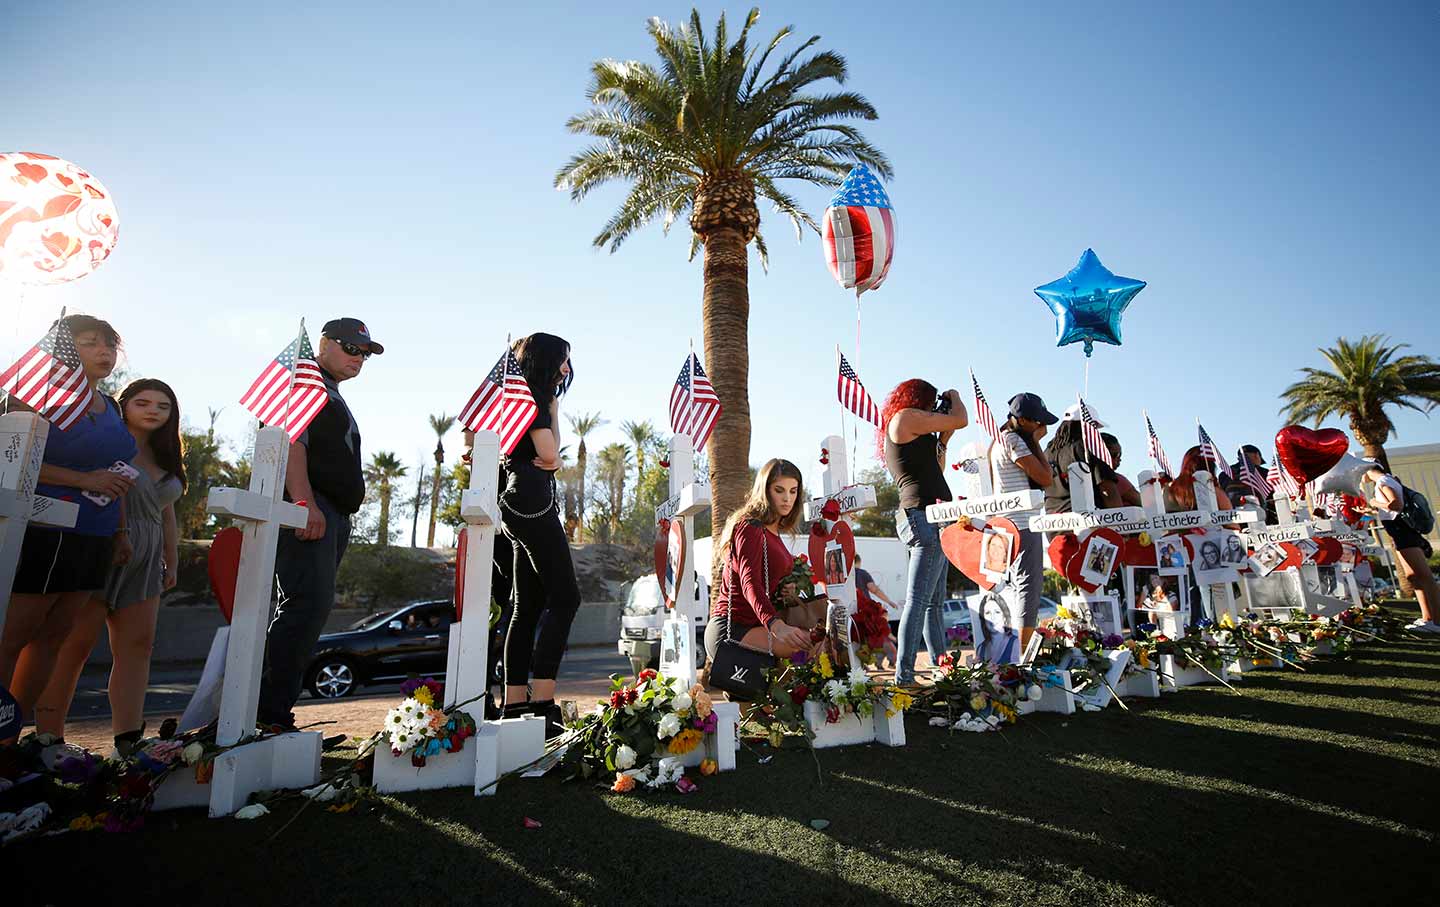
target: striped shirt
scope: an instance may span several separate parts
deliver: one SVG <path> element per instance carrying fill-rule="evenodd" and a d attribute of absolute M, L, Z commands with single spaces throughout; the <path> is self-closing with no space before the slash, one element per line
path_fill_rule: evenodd
<path fill-rule="evenodd" d="M 1032 455 L 1030 448 L 1016 432 L 1006 429 L 1002 429 L 997 440 L 990 446 L 988 456 L 995 495 L 1028 490 L 1030 486 L 1029 479 L 1023 468 L 1016 462 L 1021 458 Z"/>

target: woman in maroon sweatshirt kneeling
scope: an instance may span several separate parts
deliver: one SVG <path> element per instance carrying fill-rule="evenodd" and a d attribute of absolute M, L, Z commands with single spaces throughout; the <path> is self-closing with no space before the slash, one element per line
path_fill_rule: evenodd
<path fill-rule="evenodd" d="M 721 537 L 721 555 L 724 565 L 720 587 L 705 634 L 705 646 L 708 658 L 713 660 L 720 641 L 727 637 L 755 649 L 786 657 L 811 646 L 809 632 L 786 624 L 779 618 L 775 604 L 781 582 L 788 575 L 794 560 L 779 533 L 794 533 L 801 519 L 802 480 L 800 470 L 790 461 L 776 458 L 766 463 L 758 473 L 748 501 L 728 519 Z"/>

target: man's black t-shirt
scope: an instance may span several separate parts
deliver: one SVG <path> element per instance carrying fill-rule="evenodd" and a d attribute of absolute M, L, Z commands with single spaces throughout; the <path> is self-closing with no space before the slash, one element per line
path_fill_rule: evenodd
<path fill-rule="evenodd" d="M 354 418 L 338 390 L 338 382 L 327 372 L 321 370 L 330 398 L 298 441 L 307 448 L 307 471 L 312 489 L 322 495 L 343 514 L 354 514 L 360 507 L 366 494 L 361 459 L 361 438 Z"/>
<path fill-rule="evenodd" d="M 1052 481 L 1045 493 L 1045 511 L 1050 514 L 1071 512 L 1072 506 L 1071 494 L 1068 483 L 1069 467 L 1076 462 L 1088 462 L 1092 468 L 1091 477 L 1092 489 L 1096 488 L 1101 481 L 1116 481 L 1115 470 L 1093 457 L 1087 458 L 1083 440 L 1077 439 L 1073 443 L 1059 449 L 1051 455 Z"/>

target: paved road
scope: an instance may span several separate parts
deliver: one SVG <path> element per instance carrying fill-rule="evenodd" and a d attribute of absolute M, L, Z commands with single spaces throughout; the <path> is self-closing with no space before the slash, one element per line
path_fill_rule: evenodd
<path fill-rule="evenodd" d="M 577 699 L 583 695 L 599 695 L 591 691 L 604 684 L 612 673 L 629 674 L 629 661 L 618 654 L 613 646 L 601 647 L 577 647 L 567 652 L 560 680 L 560 696 Z M 181 669 L 156 669 L 152 674 L 146 697 L 145 712 L 147 716 L 180 716 L 193 693 L 200 677 L 200 667 Z M 108 673 L 96 673 L 82 675 L 69 718 L 76 721 L 109 717 L 110 712 L 107 694 Z M 396 697 L 398 684 L 387 682 L 364 688 L 348 699 L 359 700 Z M 318 703 L 306 692 L 298 705 L 303 706 Z"/>

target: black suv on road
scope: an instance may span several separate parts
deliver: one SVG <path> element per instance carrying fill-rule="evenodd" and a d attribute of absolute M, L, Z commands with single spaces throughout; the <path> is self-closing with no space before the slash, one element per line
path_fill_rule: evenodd
<path fill-rule="evenodd" d="M 336 699 L 350 695 L 361 685 L 402 681 L 411 675 L 443 678 L 447 665 L 449 626 L 455 619 L 454 603 L 448 599 L 410 603 L 398 609 L 375 613 L 353 624 L 344 631 L 325 634 L 319 638 L 306 677 L 306 687 L 318 698 Z"/>

